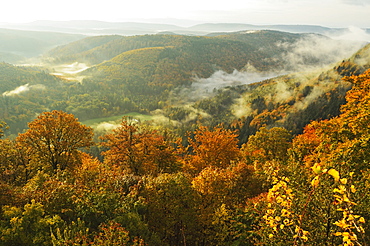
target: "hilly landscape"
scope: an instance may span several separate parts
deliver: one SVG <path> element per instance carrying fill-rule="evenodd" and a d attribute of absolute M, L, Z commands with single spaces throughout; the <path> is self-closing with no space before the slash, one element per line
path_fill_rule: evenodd
<path fill-rule="evenodd" d="M 173 25 L 154 25 L 81 21 L 77 22 L 42 22 L 32 25 L 36 30 L 0 30 L 4 38 L 0 42 L 0 125 L 0 245 L 172 245 L 366 245 L 370 238 L 369 128 L 370 46 L 369 42 L 335 39 L 325 35 L 329 33 L 344 34 L 346 29 L 332 29 L 316 26 L 262 26 L 239 24 L 204 24 L 180 29 Z M 131 28 L 139 33 L 121 36 Z M 61 33 L 48 33 L 49 28 L 56 28 Z"/>
<path fill-rule="evenodd" d="M 37 66 L 30 67 L 2 64 L 3 104 L 1 115 L 10 127 L 10 132 L 16 133 L 26 128 L 26 124 L 39 112 L 56 109 L 72 113 L 82 121 L 122 115 L 133 112 L 154 116 L 178 126 L 190 119 L 196 121 L 200 116 L 203 120 L 210 119 L 214 123 L 226 122 L 230 124 L 242 117 L 249 117 L 239 112 L 248 112 L 247 108 L 240 110 L 243 93 L 251 88 L 256 88 L 251 92 L 262 94 L 254 100 L 260 100 L 260 106 L 268 104 L 271 111 L 281 107 L 285 99 L 289 105 L 299 103 L 313 90 L 316 95 L 323 82 L 315 82 L 315 76 L 340 81 L 340 77 L 330 72 L 337 63 L 350 56 L 361 47 L 364 43 L 335 40 L 319 34 L 299 34 L 276 31 L 260 30 L 251 30 L 226 33 L 214 33 L 208 36 L 158 35 L 121 36 L 117 35 L 87 37 L 52 49 L 37 58 Z M 336 111 L 323 110 L 314 117 L 307 116 L 301 123 L 300 118 L 296 118 L 297 123 L 290 124 L 290 128 L 296 133 L 300 132 L 303 126 L 311 120 L 319 118 L 325 118 L 337 114 L 341 100 L 336 104 L 331 105 Z M 278 83 L 272 79 L 263 82 L 264 86 L 250 85 L 249 84 L 278 76 L 283 83 Z M 280 93 L 280 103 L 266 100 L 267 95 L 275 97 L 274 93 Z M 277 83 L 283 91 L 268 89 L 269 93 L 259 92 L 260 88 L 275 87 Z M 338 86 L 343 99 L 345 90 L 341 89 L 342 82 L 337 82 L 332 89 Z M 259 115 L 267 108 L 260 108 Z M 325 92 L 329 87 L 322 85 Z M 304 97 L 295 95 L 303 92 Z M 13 83 L 4 83 L 10 79 Z M 39 93 L 45 96 L 38 98 Z M 243 139 L 249 138 L 247 133 Z M 288 94 L 289 98 L 281 97 Z M 223 100 L 218 97 L 228 97 Z M 33 105 L 26 107 L 18 105 Z M 13 79 L 14 74 L 19 74 Z"/>

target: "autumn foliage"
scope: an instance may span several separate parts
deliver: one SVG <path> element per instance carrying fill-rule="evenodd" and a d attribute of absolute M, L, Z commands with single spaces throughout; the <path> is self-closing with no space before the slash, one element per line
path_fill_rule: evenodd
<path fill-rule="evenodd" d="M 92 139 L 93 134 L 92 129 L 81 124 L 72 114 L 68 114 L 60 111 L 54 111 L 50 112 L 46 112 L 40 115 L 33 121 L 29 125 L 29 129 L 24 133 L 18 135 L 17 142 L 26 149 L 26 153 L 28 154 L 33 165 L 41 165 L 41 169 L 50 169 L 54 171 L 59 170 L 57 169 L 63 170 L 79 161 L 79 148 L 91 146 L 93 144 Z"/>
<path fill-rule="evenodd" d="M 370 174 L 369 170 L 370 154 L 369 136 L 370 118 L 370 70 L 361 75 L 345 78 L 353 85 L 346 97 L 347 103 L 341 107 L 341 115 L 330 119 L 312 122 L 306 126 L 302 134 L 295 136 L 285 129 L 277 127 L 262 127 L 242 145 L 239 140 L 238 132 L 223 126 L 200 126 L 180 139 L 175 139 L 167 129 L 155 129 L 148 124 L 123 119 L 119 127 L 103 136 L 96 145 L 100 151 L 95 157 L 83 148 L 93 145 L 91 128 L 84 126 L 72 115 L 60 111 L 44 112 L 29 124 L 29 129 L 13 140 L 0 139 L 0 245 L 344 245 L 367 245 L 370 240 Z"/>

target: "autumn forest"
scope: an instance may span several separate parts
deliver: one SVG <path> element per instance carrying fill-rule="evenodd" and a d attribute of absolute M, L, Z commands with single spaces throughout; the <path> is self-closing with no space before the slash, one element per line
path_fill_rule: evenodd
<path fill-rule="evenodd" d="M 65 246 L 70 245 L 233 245 L 370 245 L 370 44 L 363 45 L 346 58 L 338 61 L 334 56 L 299 53 L 297 43 L 323 42 L 332 45 L 346 45 L 319 35 L 286 33 L 275 31 L 216 33 L 207 36 L 157 35 L 120 36 L 116 35 L 86 37 L 51 49 L 38 59 L 42 66 L 19 66 L 4 62 L 0 64 L 0 120 L 0 246 L 17 245 Z M 237 77 L 246 75 L 259 77 L 246 83 L 239 83 Z M 61 73 L 59 68 L 73 63 L 73 73 Z M 114 116 L 120 120 L 109 121 Z"/>

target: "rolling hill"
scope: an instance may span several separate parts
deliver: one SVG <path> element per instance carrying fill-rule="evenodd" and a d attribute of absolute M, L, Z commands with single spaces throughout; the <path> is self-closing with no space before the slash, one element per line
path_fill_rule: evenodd
<path fill-rule="evenodd" d="M 26 68 L 2 64 L 4 89 L 0 92 L 9 94 L 1 100 L 2 106 L 1 116 L 11 127 L 13 133 L 21 131 L 36 114 L 46 110 L 57 109 L 73 113 L 81 120 L 115 116 L 135 112 L 154 115 L 153 119 L 164 118 L 178 126 L 199 120 L 207 124 L 215 124 L 223 122 L 234 126 L 238 125 L 244 137 L 253 132 L 262 125 L 273 125 L 290 126 L 292 131 L 299 132 L 306 122 L 313 119 L 329 117 L 338 113 L 339 105 L 343 103 L 343 96 L 349 85 L 341 81 L 341 76 L 363 71 L 368 65 L 368 59 L 364 55 L 366 51 L 362 50 L 351 58 L 319 72 L 305 73 L 303 69 L 324 60 L 321 65 L 328 65 L 339 60 L 336 56 L 331 57 L 332 53 L 338 53 L 338 47 L 347 52 L 351 50 L 342 43 L 320 35 L 287 33 L 275 31 L 245 31 L 232 33 L 218 33 L 210 36 L 146 35 L 126 37 L 116 35 L 88 37 L 53 49 L 44 55 L 46 61 L 52 61 L 51 66 L 58 64 L 71 64 L 86 63 L 90 67 L 81 72 L 74 74 L 67 80 L 50 75 L 48 68 Z M 304 46 L 306 52 L 309 42 L 321 55 L 316 57 L 309 53 L 297 53 L 298 45 Z M 318 49 L 320 44 L 317 39 L 335 49 L 327 50 Z M 195 97 L 195 90 L 199 93 L 204 93 L 205 97 Z M 297 63 L 301 66 L 292 69 L 289 65 Z M 220 77 L 225 84 L 218 86 Z M 23 93 L 9 93 L 17 90 Z M 76 81 L 70 80 L 76 75 Z M 10 85 L 4 81 L 13 81 Z"/>
<path fill-rule="evenodd" d="M 340 108 L 345 102 L 345 93 L 353 86 L 342 78 L 346 76 L 358 75 L 370 68 L 370 43 L 349 58 L 339 62 L 334 66 L 315 71 L 307 72 L 298 72 L 269 79 L 256 83 L 223 88 L 211 97 L 197 101 L 192 106 L 197 112 L 201 112 L 209 117 L 205 121 L 210 121 L 214 124 L 225 122 L 230 122 L 231 126 L 237 128 L 240 132 L 242 137 L 241 142 L 247 141 L 248 136 L 255 133 L 261 126 L 274 127 L 283 127 L 289 130 L 294 134 L 300 134 L 304 126 L 313 120 L 326 119 L 336 116 L 340 113 Z M 187 115 L 191 112 L 184 113 L 188 109 L 182 109 L 178 107 L 165 109 L 164 115 L 172 120 L 186 121 Z M 179 111 L 183 112 L 183 117 L 178 118 Z"/>
<path fill-rule="evenodd" d="M 0 52 L 9 54 L 6 56 L 2 56 L 2 60 L 6 62 L 16 62 L 20 61 L 24 58 L 28 58 L 38 56 L 50 49 L 63 44 L 69 43 L 76 40 L 81 39 L 86 36 L 78 34 L 72 34 L 52 32 L 30 31 L 0 28 Z"/>

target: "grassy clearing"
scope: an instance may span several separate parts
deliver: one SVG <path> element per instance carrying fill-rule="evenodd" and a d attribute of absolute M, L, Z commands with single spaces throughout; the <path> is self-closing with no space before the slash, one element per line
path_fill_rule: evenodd
<path fill-rule="evenodd" d="M 126 114 L 115 116 L 99 118 L 83 121 L 81 123 L 88 126 L 93 127 L 105 122 L 115 123 L 119 124 L 124 116 L 142 121 L 152 120 L 152 116 L 150 115 L 146 115 L 135 112 L 131 112 Z"/>

